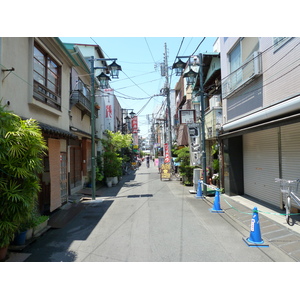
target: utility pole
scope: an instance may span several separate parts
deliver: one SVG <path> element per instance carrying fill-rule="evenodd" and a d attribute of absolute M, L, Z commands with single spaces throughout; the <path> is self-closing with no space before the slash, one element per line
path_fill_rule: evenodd
<path fill-rule="evenodd" d="M 165 88 L 167 100 L 167 106 L 168 120 L 167 118 L 168 124 L 168 139 L 169 151 L 171 155 L 172 139 L 171 117 L 170 98 L 170 90 L 169 85 L 168 66 L 168 60 L 167 49 L 167 45 L 165 42 L 165 59 L 164 63 L 165 71 L 165 77 L 166 79 Z"/>
<path fill-rule="evenodd" d="M 90 70 L 91 72 L 91 133 L 92 137 L 91 154 L 91 160 L 92 168 L 91 172 L 92 178 L 91 177 L 92 183 L 92 200 L 96 199 L 95 193 L 96 193 L 96 168 L 95 147 L 95 110 L 94 106 L 95 102 L 95 90 L 94 83 L 95 85 L 94 70 L 94 56 L 92 56 L 90 60 L 91 64 Z"/>
<path fill-rule="evenodd" d="M 199 70 L 200 90 L 200 95 L 201 115 L 201 121 L 202 149 L 202 156 L 203 178 L 204 183 L 207 183 L 207 179 L 206 160 L 206 153 L 205 132 L 205 104 L 204 97 L 203 76 L 203 57 L 201 52 L 198 56 L 199 60 Z M 206 197 L 207 194 L 207 187 L 205 184 L 203 187 L 203 192 Z"/>

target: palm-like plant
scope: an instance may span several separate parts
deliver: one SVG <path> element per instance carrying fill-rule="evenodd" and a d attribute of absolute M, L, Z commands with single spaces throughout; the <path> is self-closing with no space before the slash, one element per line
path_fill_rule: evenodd
<path fill-rule="evenodd" d="M 42 135 L 41 130 L 36 121 L 32 119 L 27 120 L 23 120 L 18 116 L 6 110 L 6 108 L 0 104 L 0 248 L 8 245 L 13 240 L 15 232 L 31 217 L 32 213 L 36 206 L 37 199 L 40 188 L 38 174 L 41 173 L 43 168 L 42 157 L 47 147 Z"/>

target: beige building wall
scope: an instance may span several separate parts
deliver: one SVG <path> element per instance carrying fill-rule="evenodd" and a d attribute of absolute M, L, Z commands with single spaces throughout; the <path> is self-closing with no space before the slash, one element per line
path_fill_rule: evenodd
<path fill-rule="evenodd" d="M 64 58 L 65 54 L 59 50 L 58 46 L 53 38 L 39 38 L 17 37 L 3 37 L 1 40 L 2 49 L 1 54 L 1 68 L 12 68 L 16 69 L 6 77 L 2 83 L 1 94 L 0 96 L 4 104 L 10 103 L 8 108 L 20 116 L 28 118 L 33 118 L 41 122 L 69 131 L 69 91 L 70 69 L 71 64 L 69 60 Z M 32 98 L 33 96 L 33 58 L 34 40 L 43 48 L 47 50 L 51 55 L 61 66 L 62 85 L 61 94 L 61 109 L 60 111 Z M 1 72 L 0 79 L 2 80 L 8 72 Z"/>

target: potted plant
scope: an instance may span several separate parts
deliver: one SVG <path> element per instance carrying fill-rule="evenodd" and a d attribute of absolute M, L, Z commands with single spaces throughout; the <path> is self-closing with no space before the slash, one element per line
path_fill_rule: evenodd
<path fill-rule="evenodd" d="M 30 218 L 33 210 L 35 210 L 38 193 L 40 189 L 38 173 L 42 172 L 43 167 L 42 158 L 44 152 L 47 148 L 40 129 L 36 121 L 32 119 L 27 120 L 23 120 L 18 116 L 8 111 L 0 104 L 0 247 L 3 251 L 2 255 L 6 255 L 5 253 L 16 232 L 21 229 L 22 224 L 26 223 Z M 6 257 L 0 257 L 2 260 Z"/>
<path fill-rule="evenodd" d="M 36 237 L 40 235 L 44 230 L 47 226 L 48 224 L 49 217 L 45 215 L 40 215 L 42 216 L 37 217 L 35 223 L 35 225 L 33 229 L 33 236 Z"/>

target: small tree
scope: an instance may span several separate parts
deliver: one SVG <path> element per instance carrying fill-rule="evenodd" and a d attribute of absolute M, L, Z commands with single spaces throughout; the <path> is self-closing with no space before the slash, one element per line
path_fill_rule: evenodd
<path fill-rule="evenodd" d="M 103 171 L 105 177 L 110 177 L 121 176 L 122 172 L 121 168 L 123 159 L 120 155 L 122 149 L 130 149 L 132 142 L 132 138 L 130 134 L 123 135 L 119 132 L 114 133 L 111 131 L 106 131 L 106 139 L 100 139 L 104 149 L 103 158 Z"/>
<path fill-rule="evenodd" d="M 38 193 L 40 189 L 38 173 L 42 172 L 43 167 L 42 158 L 44 152 L 47 148 L 40 129 L 36 121 L 32 119 L 27 120 L 23 120 L 18 116 L 8 111 L 0 103 L 0 247 L 5 247 L 13 240 L 15 232 L 32 217 L 32 212 L 35 210 Z"/>
<path fill-rule="evenodd" d="M 101 142 L 105 151 L 109 151 L 120 152 L 122 148 L 130 148 L 132 143 L 132 136 L 129 134 L 122 134 L 119 132 L 114 133 L 114 132 L 107 130 L 106 133 L 107 138 L 105 139 L 101 139 Z"/>
<path fill-rule="evenodd" d="M 193 171 L 194 167 L 190 166 L 190 156 L 189 147 L 184 147 L 180 149 L 173 152 L 177 155 L 177 157 L 175 161 L 180 163 L 179 170 L 180 174 L 183 178 L 183 183 L 186 185 L 191 185 L 193 180 Z"/>

